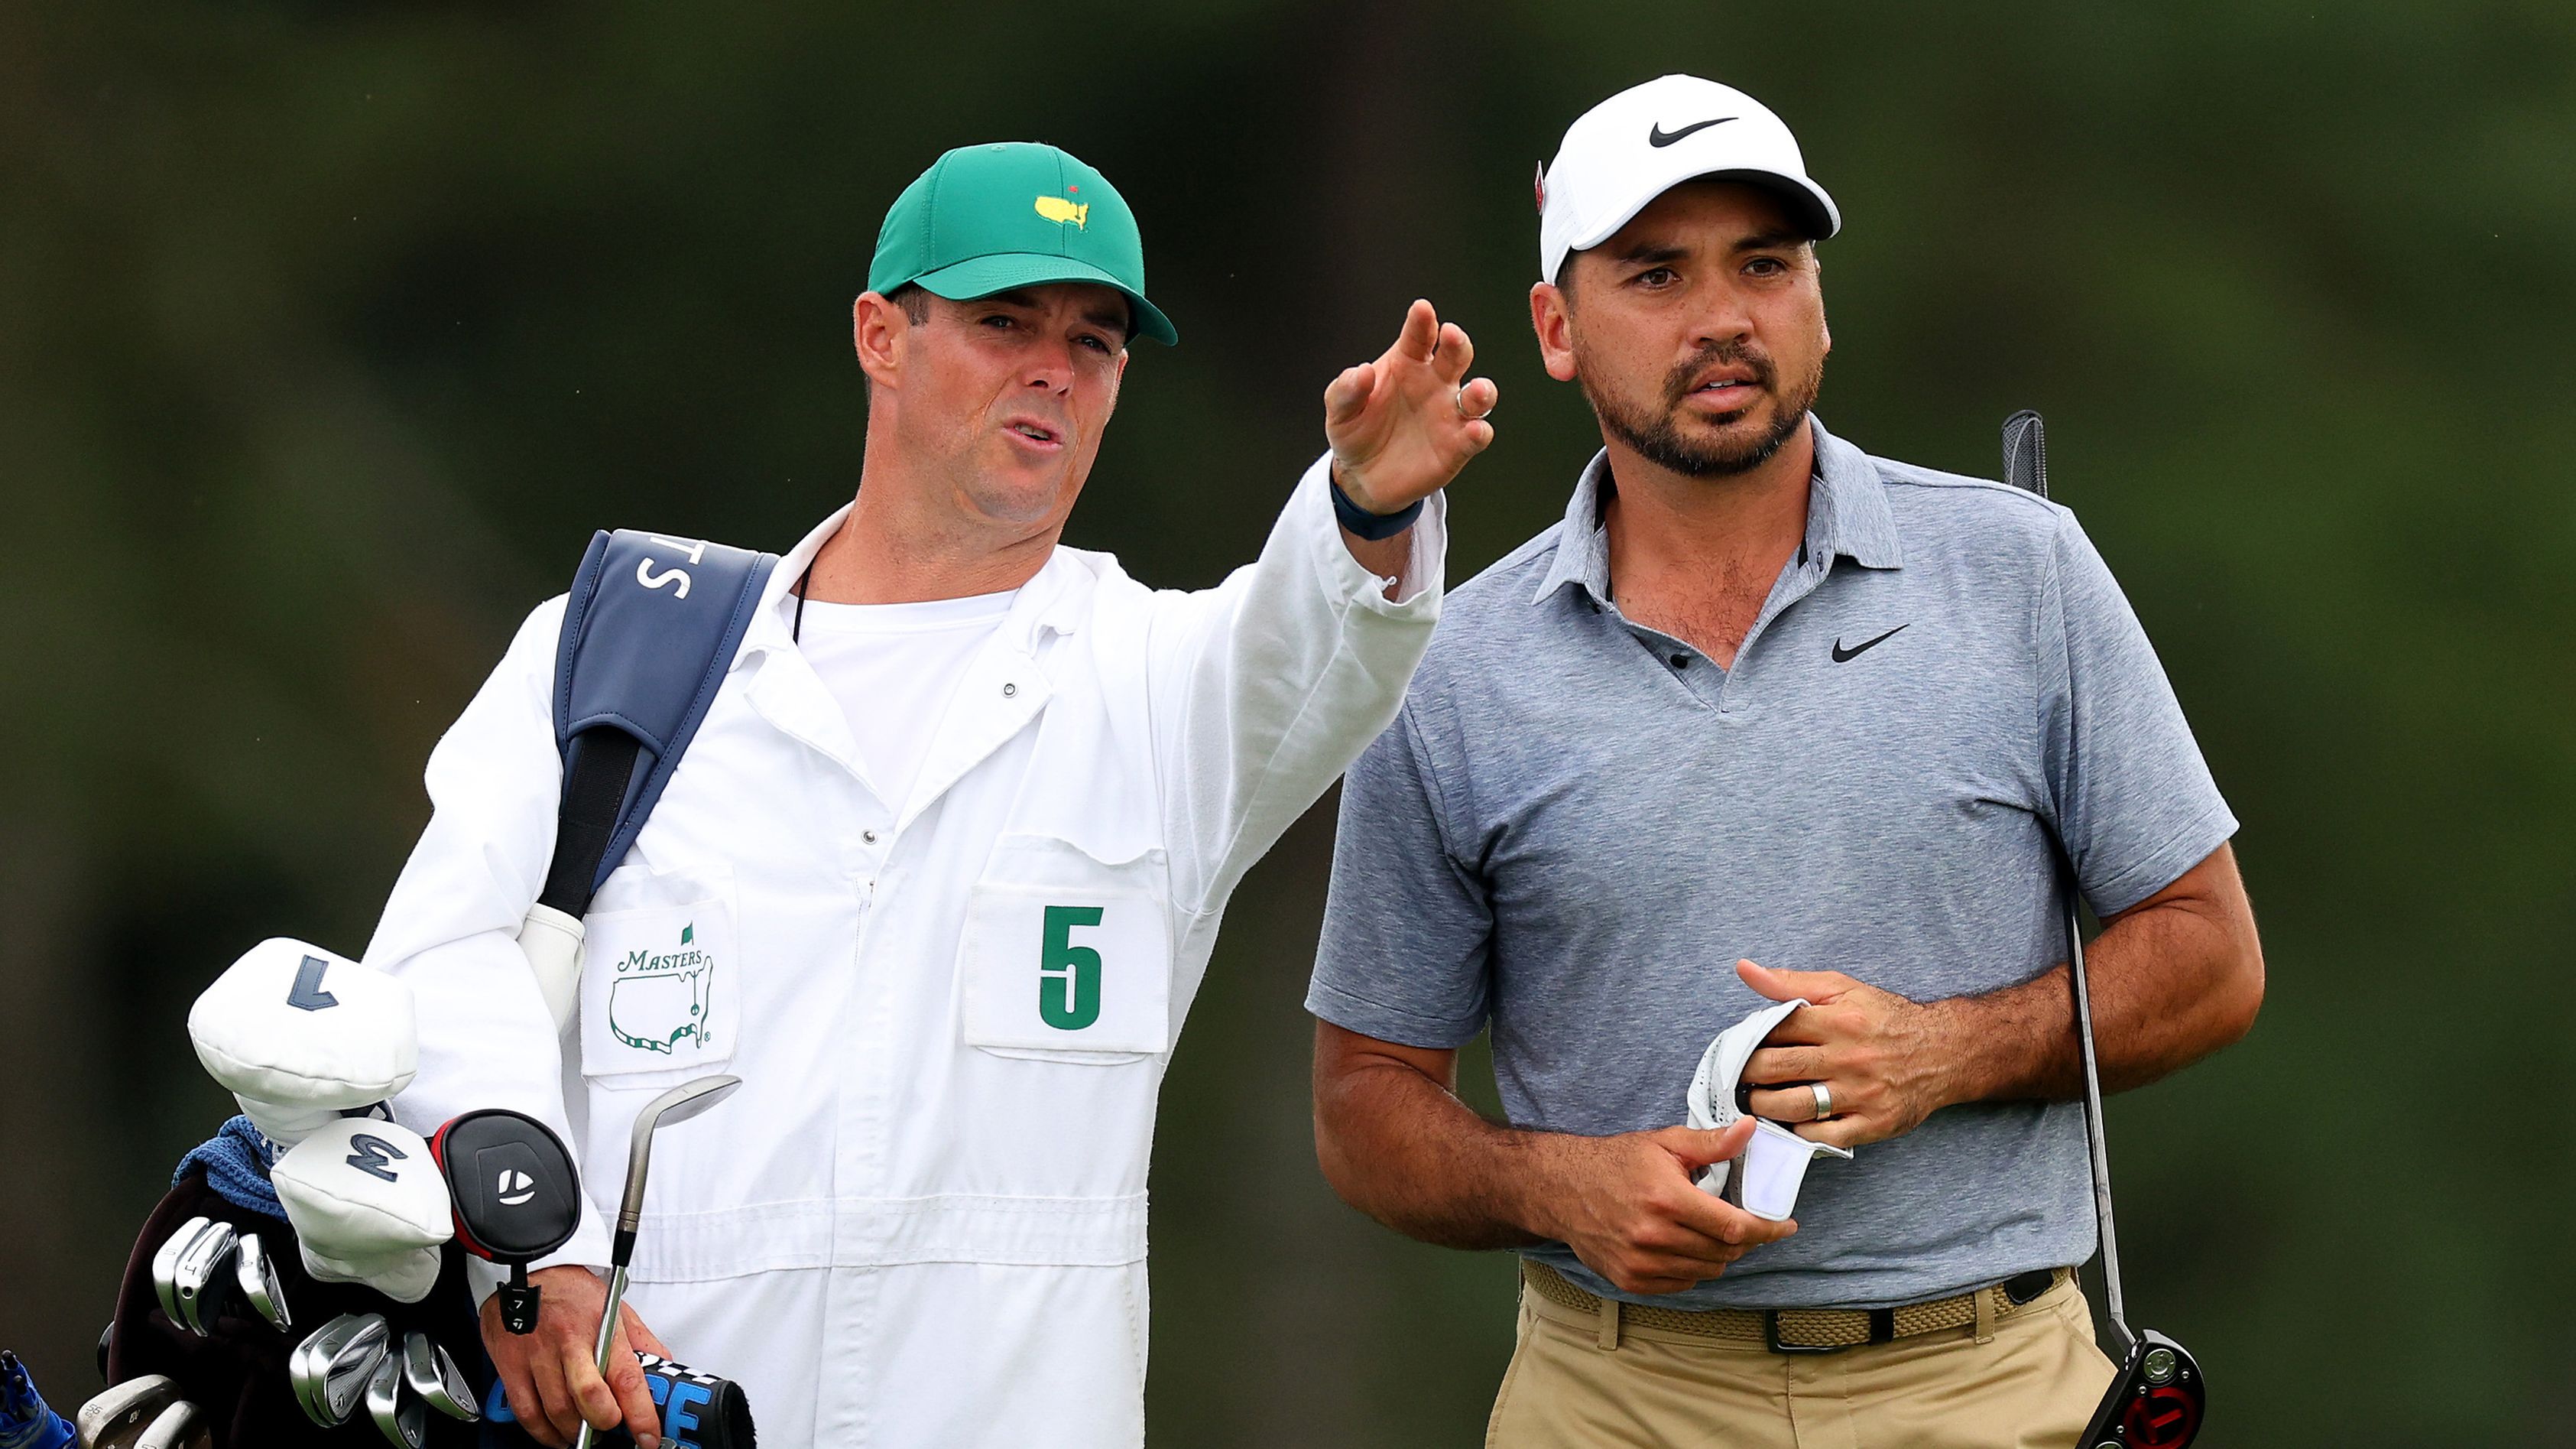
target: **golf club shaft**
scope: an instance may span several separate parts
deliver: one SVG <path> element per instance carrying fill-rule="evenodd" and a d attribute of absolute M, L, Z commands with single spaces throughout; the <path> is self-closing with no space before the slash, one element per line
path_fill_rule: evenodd
<path fill-rule="evenodd" d="M 604 1381 L 609 1370 L 612 1342 L 624 1292 L 628 1286 L 629 1268 L 622 1262 L 612 1265 L 607 1296 L 597 1336 L 594 1357 L 596 1367 Z M 585 1420 L 576 1438 L 574 1449 L 590 1449 L 593 1438 L 593 1428 Z"/>
<path fill-rule="evenodd" d="M 2106 1300 L 2105 1313 L 2116 1334 L 2124 1341 L 2131 1336 L 2126 1321 L 2107 1157 L 2107 1148 L 2084 951 L 2075 886 L 2071 882 L 2066 918 L 2069 961 L 2079 1025 L 2090 1168 L 2097 1211 Z"/>

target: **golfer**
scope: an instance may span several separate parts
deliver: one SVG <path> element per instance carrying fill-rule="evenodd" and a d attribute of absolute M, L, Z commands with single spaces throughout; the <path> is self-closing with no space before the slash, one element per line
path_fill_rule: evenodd
<path fill-rule="evenodd" d="M 2095 1245 L 2056 851 L 2062 841 L 2105 928 L 2090 962 L 2107 1087 L 2146 1083 L 2241 1036 L 2261 1000 L 2260 949 L 2228 841 L 2235 830 L 2144 633 L 2071 514 L 2020 490 L 1872 457 L 1811 415 L 1829 346 L 1815 246 L 1839 221 L 1781 120 L 1740 91 L 1675 75 L 1617 95 L 1574 122 L 1541 182 L 1541 276 L 1530 309 L 1549 374 L 1581 385 L 1603 437 L 1559 522 L 1456 592 L 1398 719 L 1347 779 L 1330 903 L 1312 990 L 1318 1154 L 1342 1196 L 1398 1230 L 1446 1246 L 1519 1249 L 1524 1279 L 1516 1353 L 1490 1419 L 1491 1445 L 2068 1446 L 2111 1377 L 2070 1271 Z M 1750 1111 L 1857 1154 L 1813 1165 L 1791 1224 L 1759 1221 L 1693 1187 L 1692 1172 L 1737 1153 L 1750 1122 L 1717 1133 L 1684 1127 L 1684 1094 L 1711 1036 L 1770 1003 L 1804 998 L 1749 1058 Z M 1457 1049 L 1487 1029 L 1508 1126 L 1485 1122 L 1452 1095 Z"/>
<path fill-rule="evenodd" d="M 487 1303 L 484 1332 L 513 1409 L 544 1443 L 624 1422 L 649 1447 L 656 1421 L 631 1351 L 648 1347 L 743 1384 L 764 1442 L 795 1446 L 1133 1446 L 1141 1442 L 1147 1341 L 1146 1180 L 1158 1089 L 1230 894 L 1248 868 L 1390 720 L 1437 615 L 1445 534 L 1437 492 L 1491 439 L 1492 383 L 1466 380 L 1469 339 L 1417 301 L 1383 357 L 1342 373 L 1324 393 L 1329 452 L 1297 481 L 1259 559 L 1204 593 L 1149 591 L 1108 556 L 1058 545 L 1114 411 L 1133 339 L 1176 340 L 1146 291 L 1138 222 L 1101 173 L 1054 147 L 1008 143 L 948 152 L 893 202 L 852 320 L 869 406 L 856 498 L 783 556 L 699 732 L 638 840 L 593 901 L 579 1015 L 561 1041 L 514 933 L 547 874 L 562 778 L 548 708 L 563 600 L 539 606 L 428 764 L 434 812 L 367 955 L 414 986 L 420 1073 L 394 1109 L 422 1130 L 467 1107 L 516 1107 L 569 1132 L 591 1201 L 581 1232 L 540 1270 L 542 1327 L 512 1338 Z M 659 1134 L 611 1379 L 590 1366 L 609 1244 L 599 1211 L 617 1199 L 634 1114 L 664 1088 L 722 1068 L 745 1083 L 719 1110 Z M 676 966 L 632 993 L 603 978 L 628 960 Z M 1202 494 L 1267 488 L 1211 456 Z"/>

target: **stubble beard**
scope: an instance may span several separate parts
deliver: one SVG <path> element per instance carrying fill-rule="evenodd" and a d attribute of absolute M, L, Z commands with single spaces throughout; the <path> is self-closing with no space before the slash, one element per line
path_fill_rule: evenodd
<path fill-rule="evenodd" d="M 1804 424 L 1820 391 L 1823 355 L 1785 393 L 1770 357 L 1737 343 L 1709 346 L 1667 374 L 1658 409 L 1604 396 L 1578 367 L 1578 378 L 1585 396 L 1605 432 L 1647 460 L 1684 476 L 1699 478 L 1731 477 L 1753 470 L 1769 460 Z M 1776 402 L 1771 426 L 1755 437 L 1703 439 L 1686 436 L 1681 425 L 1682 409 L 1696 378 L 1713 365 L 1743 365 L 1754 370 L 1753 384 Z M 1722 426 L 1744 415 L 1741 411 L 1709 419 Z"/>

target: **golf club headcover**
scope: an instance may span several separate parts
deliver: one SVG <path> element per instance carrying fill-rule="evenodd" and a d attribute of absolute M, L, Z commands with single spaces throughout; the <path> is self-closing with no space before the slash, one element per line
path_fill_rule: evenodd
<path fill-rule="evenodd" d="M 409 1084 L 417 1068 L 417 1038 L 413 998 L 407 983 L 301 941 L 275 937 L 249 950 L 200 995 L 189 1015 L 189 1032 L 199 1059 L 214 1080 L 233 1092 L 245 1115 L 275 1144 L 292 1146 L 345 1111 L 385 1100 Z"/>
<path fill-rule="evenodd" d="M 271 1176 L 298 1239 L 303 1266 L 318 1280 L 364 1284 L 402 1303 L 416 1303 L 428 1294 L 440 1272 L 440 1248 L 452 1235 L 452 1213 L 444 1181 L 426 1141 L 399 1124 L 367 1118 L 344 1118 L 318 1129 L 279 1159 Z"/>
<path fill-rule="evenodd" d="M 1755 1216 L 1776 1222 L 1790 1217 L 1808 1165 L 1818 1154 L 1850 1158 L 1849 1150 L 1810 1141 L 1774 1123 L 1760 1120 L 1735 1172 L 1736 1163 L 1716 1163 L 1702 1170 L 1694 1180 L 1705 1191 L 1734 1202 Z M 1806 1003 L 1802 998 L 1765 1006 L 1717 1035 L 1703 1054 L 1686 1097 L 1686 1120 L 1693 1129 L 1723 1129 L 1744 1115 L 1736 1106 L 1737 1089 L 1750 1056 L 1779 1024 Z"/>

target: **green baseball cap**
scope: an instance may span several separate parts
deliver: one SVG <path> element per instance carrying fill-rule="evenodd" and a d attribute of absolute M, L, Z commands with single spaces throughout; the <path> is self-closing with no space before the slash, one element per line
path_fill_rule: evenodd
<path fill-rule="evenodd" d="M 1146 297 L 1140 228 L 1122 196 L 1101 174 L 1057 146 L 1013 141 L 959 148 L 946 152 L 898 196 L 884 220 L 868 276 L 869 289 L 885 296 L 909 282 L 951 300 L 970 300 L 1010 289 L 1056 282 L 1094 282 L 1120 290 L 1132 303 L 1137 333 L 1168 345 L 1178 342 L 1171 320 Z"/>

